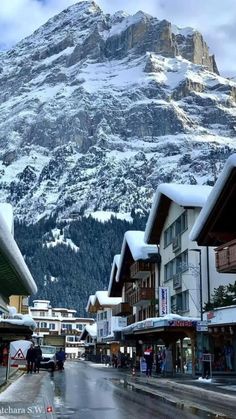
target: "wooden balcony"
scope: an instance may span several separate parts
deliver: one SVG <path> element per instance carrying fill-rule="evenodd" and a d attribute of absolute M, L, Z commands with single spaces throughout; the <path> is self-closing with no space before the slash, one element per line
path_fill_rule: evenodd
<path fill-rule="evenodd" d="M 147 306 L 151 304 L 151 300 L 154 300 L 155 296 L 155 292 L 154 288 L 147 288 L 141 287 L 136 290 L 133 291 L 132 295 L 130 295 L 130 300 L 132 301 L 132 305 L 137 306 Z"/>
<path fill-rule="evenodd" d="M 112 308 L 112 316 L 127 316 L 131 315 L 133 311 L 132 308 L 129 303 L 123 302 L 113 307 Z"/>
<path fill-rule="evenodd" d="M 80 335 L 81 333 L 82 332 L 75 329 L 69 330 L 65 329 L 61 329 L 61 335 Z"/>
<path fill-rule="evenodd" d="M 151 264 L 150 262 L 138 261 L 132 264 L 130 268 L 130 275 L 132 279 L 140 279 L 144 278 L 144 279 L 150 275 L 151 269 Z"/>
<path fill-rule="evenodd" d="M 223 273 L 235 273 L 236 271 L 236 240 L 233 240 L 215 249 L 216 263 L 216 268 L 218 272 Z"/>

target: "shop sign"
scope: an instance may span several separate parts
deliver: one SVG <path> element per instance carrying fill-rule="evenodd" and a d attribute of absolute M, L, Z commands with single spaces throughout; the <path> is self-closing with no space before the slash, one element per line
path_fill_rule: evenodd
<path fill-rule="evenodd" d="M 170 313 L 170 296 L 169 287 L 159 287 L 159 316 L 162 317 Z"/>
<path fill-rule="evenodd" d="M 199 332 L 207 332 L 208 330 L 208 322 L 206 321 L 198 321 L 197 324 L 196 330 Z"/>
<path fill-rule="evenodd" d="M 145 322 L 145 327 L 153 327 L 153 321 L 151 320 L 149 320 Z"/>
<path fill-rule="evenodd" d="M 169 324 L 169 326 L 174 327 L 191 327 L 196 326 L 196 321 L 180 320 L 173 320 L 168 322 Z"/>

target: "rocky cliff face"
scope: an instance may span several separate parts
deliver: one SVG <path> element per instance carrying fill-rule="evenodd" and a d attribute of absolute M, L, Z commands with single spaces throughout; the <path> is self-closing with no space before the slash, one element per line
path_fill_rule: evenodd
<path fill-rule="evenodd" d="M 120 11 L 113 16 L 105 15 L 95 3 L 90 1 L 78 3 L 56 16 L 10 51 L 1 54 L 0 79 L 0 199 L 12 202 L 19 217 L 27 222 L 34 222 L 45 215 L 56 214 L 58 218 L 70 218 L 71 214 L 88 212 L 102 209 L 117 212 L 129 212 L 134 208 L 149 209 L 153 193 L 160 182 L 169 181 L 192 183 L 213 183 L 226 158 L 235 148 L 236 84 L 219 76 L 215 61 L 200 33 L 190 28 L 179 29 L 167 21 L 161 21 L 142 12 L 129 16 Z"/>

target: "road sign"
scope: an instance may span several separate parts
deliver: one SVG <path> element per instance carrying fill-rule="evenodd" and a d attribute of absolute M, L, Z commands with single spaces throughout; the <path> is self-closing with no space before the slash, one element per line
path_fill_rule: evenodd
<path fill-rule="evenodd" d="M 21 349 L 18 349 L 18 352 L 17 350 L 16 354 L 11 358 L 16 360 L 21 359 L 26 359 L 24 354 L 23 353 Z"/>

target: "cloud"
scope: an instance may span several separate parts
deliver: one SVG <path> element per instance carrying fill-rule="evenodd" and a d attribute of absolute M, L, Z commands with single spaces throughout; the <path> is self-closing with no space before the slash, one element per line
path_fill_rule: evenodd
<path fill-rule="evenodd" d="M 161 19 L 166 19 L 179 26 L 191 26 L 196 28 L 202 33 L 210 48 L 211 53 L 215 53 L 217 62 L 220 70 L 223 74 L 236 75 L 236 50 L 234 46 L 234 42 L 236 33 L 236 13 L 235 0 L 194 0 L 97 0 L 97 4 L 107 13 L 112 13 L 122 9 L 131 14 L 135 14 L 138 10 L 142 10 Z M 77 2 L 77 0 L 16 0 L 4 1 L 2 0 L 0 10 L 0 36 L 1 44 L 7 47 L 11 46 L 31 33 L 51 17 L 64 9 Z"/>

